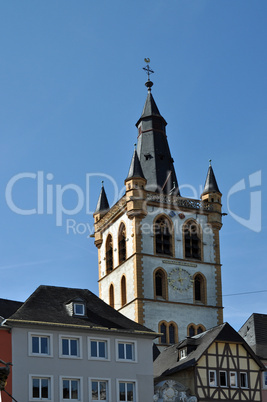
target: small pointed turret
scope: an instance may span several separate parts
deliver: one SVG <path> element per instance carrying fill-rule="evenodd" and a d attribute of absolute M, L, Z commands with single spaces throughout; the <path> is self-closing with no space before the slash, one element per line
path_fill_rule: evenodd
<path fill-rule="evenodd" d="M 127 178 L 126 179 L 126 180 L 139 177 L 140 178 L 145 179 L 142 169 L 137 153 L 136 149 L 135 148 L 134 153 L 131 162 Z"/>
<path fill-rule="evenodd" d="M 104 187 L 103 183 L 102 181 L 102 186 L 101 190 L 97 204 L 96 211 L 95 209 L 95 214 L 106 212 L 109 208 L 109 204 L 108 201 Z"/>
<path fill-rule="evenodd" d="M 212 166 L 211 165 L 211 159 L 207 175 L 203 193 L 201 194 L 203 195 L 209 193 L 217 193 L 221 194 L 220 190 L 219 189 L 217 183 Z"/>

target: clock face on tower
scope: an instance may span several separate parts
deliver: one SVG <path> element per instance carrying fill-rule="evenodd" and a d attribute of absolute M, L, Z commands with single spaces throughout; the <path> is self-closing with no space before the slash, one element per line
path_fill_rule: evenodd
<path fill-rule="evenodd" d="M 193 282 L 194 282 L 191 275 L 184 269 L 180 268 L 175 268 L 169 273 L 168 277 L 168 281 L 170 285 L 173 289 L 178 291 L 182 293 L 184 291 L 186 291 L 193 286 Z"/>

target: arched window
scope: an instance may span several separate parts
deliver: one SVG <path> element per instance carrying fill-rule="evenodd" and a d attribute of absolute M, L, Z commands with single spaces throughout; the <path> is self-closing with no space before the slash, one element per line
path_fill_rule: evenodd
<path fill-rule="evenodd" d="M 204 331 L 203 327 L 202 326 L 198 326 L 197 330 L 197 334 L 203 333 Z"/>
<path fill-rule="evenodd" d="M 119 264 L 123 263 L 126 259 L 126 229 L 124 224 L 122 223 L 119 228 L 118 242 L 119 256 Z"/>
<path fill-rule="evenodd" d="M 184 237 L 185 253 L 185 257 L 187 258 L 191 258 L 200 260 L 201 258 L 201 250 L 200 231 L 199 226 L 196 222 L 192 221 L 189 221 L 184 227 Z"/>
<path fill-rule="evenodd" d="M 194 302 L 200 302 L 205 304 L 206 302 L 205 280 L 201 274 L 196 274 L 194 277 Z"/>
<path fill-rule="evenodd" d="M 126 303 L 126 279 L 124 275 L 123 274 L 121 281 L 121 304 L 123 307 Z"/>
<path fill-rule="evenodd" d="M 167 299 L 167 294 L 166 279 L 166 275 L 165 271 L 161 269 L 157 269 L 155 273 L 154 280 L 154 292 L 155 298 L 162 298 Z"/>
<path fill-rule="evenodd" d="M 177 325 L 173 322 L 165 322 L 165 321 L 159 323 L 159 332 L 161 332 L 163 334 L 160 339 L 160 343 L 163 344 L 173 344 L 178 342 L 178 332 Z"/>
<path fill-rule="evenodd" d="M 111 284 L 109 290 L 109 305 L 114 308 L 115 304 L 114 299 L 114 288 L 113 284 Z"/>
<path fill-rule="evenodd" d="M 170 324 L 169 327 L 169 342 L 170 344 L 174 344 L 175 342 L 175 328 L 173 324 Z"/>
<path fill-rule="evenodd" d="M 195 335 L 195 329 L 194 325 L 190 325 L 189 329 L 188 330 L 189 337 L 191 337 Z"/>
<path fill-rule="evenodd" d="M 106 245 L 106 273 L 108 273 L 112 271 L 113 267 L 113 243 L 112 236 L 109 234 L 107 238 Z"/>
<path fill-rule="evenodd" d="M 157 254 L 173 255 L 172 254 L 172 227 L 170 222 L 166 217 L 162 216 L 156 220 L 156 221 L 154 225 L 155 243 L 155 250 Z"/>
<path fill-rule="evenodd" d="M 163 322 L 160 327 L 160 331 L 163 335 L 161 337 L 161 342 L 162 344 L 166 344 L 167 342 L 167 338 L 166 334 L 167 336 L 166 326 Z"/>

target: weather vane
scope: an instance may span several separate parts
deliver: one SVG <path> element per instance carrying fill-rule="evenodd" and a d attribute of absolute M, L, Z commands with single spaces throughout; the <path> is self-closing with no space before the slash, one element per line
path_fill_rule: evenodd
<path fill-rule="evenodd" d="M 155 72 L 149 67 L 150 60 L 149 58 L 145 58 L 144 60 L 147 64 L 147 66 L 142 69 L 145 70 L 147 73 L 148 77 L 148 81 L 150 81 L 150 75 Z"/>

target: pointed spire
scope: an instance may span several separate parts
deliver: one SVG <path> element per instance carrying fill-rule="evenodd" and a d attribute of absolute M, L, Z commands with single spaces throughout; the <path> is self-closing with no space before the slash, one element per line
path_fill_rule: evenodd
<path fill-rule="evenodd" d="M 137 177 L 145 179 L 140 162 L 138 157 L 137 152 L 135 148 L 131 162 L 127 178 L 126 180 Z M 136 147 L 136 143 L 135 146 Z"/>
<path fill-rule="evenodd" d="M 105 190 L 104 188 L 103 181 L 102 182 L 102 186 L 101 190 L 97 204 L 97 206 L 95 212 L 96 213 L 98 213 L 106 211 L 109 209 L 109 205 Z"/>
<path fill-rule="evenodd" d="M 211 193 L 216 192 L 221 194 L 219 189 L 217 183 L 213 169 L 211 165 L 211 161 L 210 159 L 210 163 L 207 175 L 203 193 L 201 194 Z"/>

